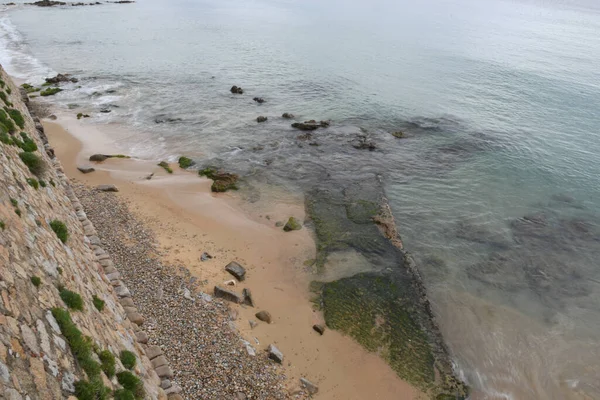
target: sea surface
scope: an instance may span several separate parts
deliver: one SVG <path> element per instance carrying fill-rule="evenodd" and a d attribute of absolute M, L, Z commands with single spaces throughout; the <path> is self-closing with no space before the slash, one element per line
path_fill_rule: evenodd
<path fill-rule="evenodd" d="M 216 163 L 259 181 L 302 193 L 323 178 L 339 183 L 381 176 L 406 248 L 415 256 L 458 373 L 473 387 L 476 399 L 600 399 L 600 5 L 597 1 L 405 0 L 140 0 L 134 4 L 109 4 L 86 7 L 41 8 L 17 5 L 0 12 L 0 63 L 15 77 L 37 85 L 58 72 L 72 74 L 81 80 L 47 101 L 64 112 L 91 114 L 83 123 L 104 126 L 126 126 L 130 135 L 113 135 L 123 152 L 139 158 L 176 160 L 182 153 L 202 163 Z M 281 113 L 294 113 L 298 119 L 332 120 L 331 128 L 315 131 L 311 140 L 301 140 Z M 376 144 L 374 152 L 352 147 L 361 140 Z M 244 87 L 244 96 L 229 93 L 231 85 Z M 255 123 L 260 114 L 270 118 L 263 124 Z M 260 105 L 251 100 L 256 95 L 267 101 Z M 390 135 L 403 130 L 402 140 Z"/>

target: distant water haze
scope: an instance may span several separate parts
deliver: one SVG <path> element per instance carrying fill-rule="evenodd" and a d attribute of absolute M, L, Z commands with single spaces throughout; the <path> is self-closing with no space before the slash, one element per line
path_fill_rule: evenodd
<path fill-rule="evenodd" d="M 202 163 L 216 163 L 254 179 L 301 193 L 323 178 L 341 183 L 381 176 L 405 245 L 417 260 L 439 322 L 460 374 L 471 384 L 478 399 L 600 399 L 600 100 L 600 3 L 589 1 L 556 1 L 440 0 L 410 1 L 141 0 L 134 4 L 44 9 L 18 6 L 0 14 L 0 61 L 12 76 L 37 84 L 56 72 L 74 74 L 81 81 L 48 100 L 65 112 L 83 111 L 93 116 L 83 123 L 121 127 L 112 133 L 123 152 L 141 158 L 174 160 L 183 153 Z M 314 147 L 298 139 L 288 120 L 279 117 L 286 111 L 300 119 L 332 120 L 332 127 L 314 132 Z M 351 146 L 361 136 L 377 145 L 376 151 L 359 150 Z M 232 84 L 244 88 L 244 96 L 229 93 Z M 260 114 L 270 118 L 263 124 L 255 123 Z M 260 105 L 251 100 L 256 95 L 267 101 Z M 403 130 L 402 140 L 390 135 Z"/>

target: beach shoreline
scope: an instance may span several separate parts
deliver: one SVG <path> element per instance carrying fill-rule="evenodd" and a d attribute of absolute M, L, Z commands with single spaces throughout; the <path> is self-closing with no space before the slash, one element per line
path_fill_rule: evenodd
<path fill-rule="evenodd" d="M 87 126 L 70 117 L 58 114 L 57 122 L 43 121 L 49 139 L 70 178 L 91 187 L 103 184 L 115 184 L 119 190 L 115 195 L 127 203 L 132 213 L 156 235 L 161 258 L 165 264 L 184 266 L 203 284 L 201 290 L 212 294 L 212 287 L 232 278 L 223 268 L 229 261 L 237 261 L 248 269 L 248 279 L 234 289 L 240 293 L 243 286 L 251 289 L 257 308 L 233 306 L 238 313 L 235 323 L 241 335 L 249 341 L 257 337 L 261 349 L 271 343 L 276 344 L 286 356 L 286 374 L 296 379 L 305 377 L 319 385 L 318 399 L 361 399 L 375 396 L 382 399 L 413 399 L 422 396 L 419 391 L 399 378 L 383 359 L 367 351 L 352 339 L 329 329 L 322 337 L 312 330 L 313 324 L 324 324 L 322 314 L 313 310 L 308 289 L 311 278 L 303 262 L 315 257 L 315 244 L 308 229 L 286 233 L 274 224 L 292 216 L 304 220 L 304 204 L 291 196 L 282 202 L 282 196 L 277 196 L 277 204 L 262 204 L 256 209 L 271 210 L 267 215 L 259 212 L 249 214 L 235 195 L 210 193 L 210 180 L 198 177 L 195 171 L 184 171 L 173 165 L 174 174 L 168 174 L 153 161 L 112 159 L 93 165 L 96 171 L 85 175 L 77 170 L 77 165 L 92 164 L 86 159 L 93 153 L 115 153 L 110 140 L 98 135 L 99 128 Z M 274 324 L 260 324 L 252 330 L 247 321 L 255 320 L 254 313 L 263 309 L 273 314 Z M 204 251 L 215 257 L 205 263 L 199 260 Z M 153 172 L 152 180 L 145 178 Z"/>

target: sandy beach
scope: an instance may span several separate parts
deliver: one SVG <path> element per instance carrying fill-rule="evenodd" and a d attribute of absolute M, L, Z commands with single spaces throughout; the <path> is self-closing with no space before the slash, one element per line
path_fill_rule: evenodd
<path fill-rule="evenodd" d="M 322 337 L 313 330 L 312 325 L 324 323 L 321 313 L 313 310 L 308 289 L 311 278 L 303 262 L 315 257 L 315 244 L 308 229 L 286 233 L 274 225 L 278 221 L 285 221 L 292 215 L 301 221 L 305 218 L 303 200 L 281 193 L 274 193 L 258 204 L 244 205 L 236 194 L 214 194 L 210 191 L 211 181 L 198 176 L 196 171 L 186 171 L 173 164 L 173 174 L 168 174 L 153 161 L 126 159 L 109 159 L 101 163 L 92 163 L 87 160 L 92 153 L 118 154 L 118 148 L 105 136 L 99 136 L 97 128 L 68 116 L 60 116 L 56 122 L 47 121 L 43 123 L 50 142 L 70 179 L 92 187 L 102 184 L 115 184 L 120 192 L 115 193 L 157 238 L 161 258 L 166 265 L 184 265 L 200 283 L 202 291 L 212 294 L 213 287 L 233 278 L 223 268 L 231 261 L 237 261 L 247 269 L 247 280 L 233 289 L 239 292 L 245 286 L 252 291 L 256 308 L 232 305 L 238 313 L 235 323 L 241 335 L 249 341 L 258 340 L 260 351 L 273 342 L 284 353 L 286 374 L 292 385 L 302 376 L 319 385 L 319 392 L 315 397 L 321 399 L 406 399 L 425 398 L 420 392 L 401 380 L 384 361 L 375 354 L 366 351 L 350 338 L 328 329 Z M 261 323 L 251 330 L 249 322 L 258 310 L 268 310 L 273 317 L 273 324 Z M 91 164 L 97 171 L 83 175 L 76 166 Z M 204 251 L 214 258 L 204 262 L 199 260 Z M 152 179 L 145 178 L 153 173 Z"/>

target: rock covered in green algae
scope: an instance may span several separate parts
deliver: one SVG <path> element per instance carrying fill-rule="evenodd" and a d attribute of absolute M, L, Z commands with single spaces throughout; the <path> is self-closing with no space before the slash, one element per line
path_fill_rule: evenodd
<path fill-rule="evenodd" d="M 295 217 L 290 217 L 288 221 L 283 228 L 283 230 L 287 232 L 296 230 L 300 230 L 302 227 L 302 226 Z"/>
<path fill-rule="evenodd" d="M 229 190 L 237 190 L 238 188 L 237 183 L 240 177 L 236 174 L 224 172 L 215 167 L 210 166 L 199 170 L 199 176 L 204 176 L 214 181 L 210 189 L 214 192 L 225 192 Z"/>

